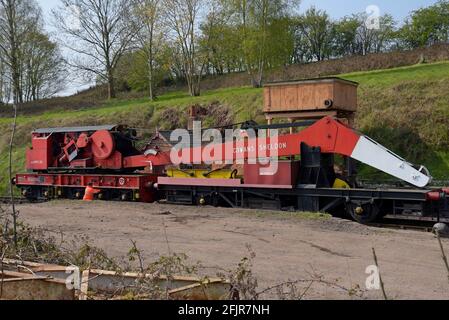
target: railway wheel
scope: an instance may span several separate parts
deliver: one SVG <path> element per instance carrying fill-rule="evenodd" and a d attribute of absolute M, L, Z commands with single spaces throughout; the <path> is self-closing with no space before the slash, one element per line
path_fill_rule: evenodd
<path fill-rule="evenodd" d="M 55 190 L 55 194 L 56 198 L 60 199 L 64 199 L 65 197 L 65 193 L 63 188 L 56 188 Z"/>
<path fill-rule="evenodd" d="M 66 190 L 64 198 L 72 200 L 80 200 L 83 198 L 84 194 L 84 190 L 80 189 L 79 189 L 70 188 Z"/>
<path fill-rule="evenodd" d="M 346 210 L 349 215 L 353 219 L 357 222 L 363 224 L 368 224 L 373 222 L 380 218 L 380 204 L 374 201 L 372 202 L 365 202 L 351 201 L 346 204 Z"/>
<path fill-rule="evenodd" d="M 205 206 L 209 204 L 210 203 L 209 198 L 208 196 L 204 195 L 200 195 L 195 198 L 195 204 L 198 206 Z"/>
<path fill-rule="evenodd" d="M 131 191 L 122 191 L 120 195 L 120 200 L 124 202 L 131 201 L 133 200 L 134 196 L 133 197 L 133 192 Z"/>
<path fill-rule="evenodd" d="M 28 200 L 28 201 L 32 202 L 37 200 L 38 198 L 37 192 L 34 188 L 30 187 L 26 187 L 28 188 L 22 188 L 22 193 L 21 191 L 22 196 Z"/>

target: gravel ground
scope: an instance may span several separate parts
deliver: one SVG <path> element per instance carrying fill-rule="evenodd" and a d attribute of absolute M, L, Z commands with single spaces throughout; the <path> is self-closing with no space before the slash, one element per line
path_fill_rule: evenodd
<path fill-rule="evenodd" d="M 51 203 L 19 205 L 21 219 L 30 225 L 64 233 L 66 237 L 88 237 L 94 245 L 103 249 L 110 255 L 117 258 L 125 256 L 131 247 L 131 240 L 136 241 L 148 262 L 171 252 L 187 254 L 192 261 L 201 261 L 207 273 L 213 276 L 221 269 L 234 269 L 242 258 L 248 256 L 248 244 L 256 254 L 253 270 L 259 282 L 259 290 L 284 282 L 310 278 L 310 274 L 320 274 L 328 281 L 349 288 L 359 286 L 364 289 L 367 276 L 365 269 L 373 264 L 372 247 L 376 249 L 382 275 L 389 299 L 449 299 L 449 281 L 437 241 L 432 234 L 423 232 L 380 229 L 363 226 L 349 221 L 337 219 L 319 219 L 313 216 L 290 216 L 280 213 L 206 207 L 199 208 L 153 204 L 98 202 L 89 203 L 66 201 L 56 201 Z M 346 291 L 323 284 L 315 283 L 310 287 L 305 298 L 312 299 L 353 299 Z M 367 291 L 364 298 L 382 299 L 381 291 Z M 265 298 L 279 298 L 277 293 L 271 292 Z M 449 254 L 449 241 L 444 240 L 444 244 Z M 300 286 L 309 287 L 309 283 Z"/>

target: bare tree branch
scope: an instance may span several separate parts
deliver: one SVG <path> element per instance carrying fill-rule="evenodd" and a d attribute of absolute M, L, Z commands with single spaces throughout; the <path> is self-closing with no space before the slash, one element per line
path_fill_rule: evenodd
<path fill-rule="evenodd" d="M 135 39 L 138 24 L 133 23 L 132 9 L 133 1 L 123 0 L 61 0 L 62 4 L 58 9 L 53 11 L 54 24 L 61 32 L 60 42 L 67 48 L 75 53 L 75 57 L 70 60 L 68 64 L 88 73 L 94 74 L 107 81 L 109 92 L 109 98 L 116 98 L 114 74 L 120 59 L 130 48 L 132 43 Z M 72 20 L 76 21 L 74 26 Z M 78 58 L 83 56 L 83 60 Z"/>

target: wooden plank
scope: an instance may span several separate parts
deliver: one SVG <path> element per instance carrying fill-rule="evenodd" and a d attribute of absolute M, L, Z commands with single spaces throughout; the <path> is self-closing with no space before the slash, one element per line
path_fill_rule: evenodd
<path fill-rule="evenodd" d="M 82 272 L 81 285 L 79 297 L 79 300 L 84 301 L 88 299 L 89 283 L 90 271 L 88 270 L 86 270 Z"/>
<path fill-rule="evenodd" d="M 326 110 L 316 110 L 318 111 L 296 112 L 287 112 L 267 113 L 266 117 L 268 118 L 266 119 L 288 119 L 288 118 L 296 120 L 307 119 L 320 119 L 327 116 L 336 117 L 338 116 L 338 111 Z"/>
<path fill-rule="evenodd" d="M 272 104 L 271 95 L 271 88 L 265 87 L 264 90 L 264 111 L 266 112 L 270 112 L 271 110 L 271 102 Z"/>
<path fill-rule="evenodd" d="M 49 279 L 45 277 L 41 277 L 31 276 L 28 274 L 13 272 L 4 272 L 5 279 L 2 280 L 0 284 L 1 288 L 0 296 L 0 300 L 75 300 L 75 291 L 68 289 L 64 281 Z"/>
<path fill-rule="evenodd" d="M 119 273 L 112 271 L 91 269 L 83 272 L 78 298 L 80 300 L 87 300 L 89 291 L 95 294 L 116 294 L 119 289 L 123 289 L 125 293 L 134 288 L 137 282 L 143 278 L 148 279 L 155 283 L 163 290 L 167 290 L 170 297 L 174 299 L 205 300 L 210 299 L 215 300 L 228 298 L 232 294 L 237 294 L 232 291 L 230 282 L 217 278 L 207 278 L 206 280 L 195 277 L 177 276 L 170 277 L 162 276 L 154 278 L 150 275 L 145 275 L 137 273 Z M 75 290 L 69 290 L 65 283 L 68 276 L 65 272 L 66 268 L 62 266 L 49 265 L 13 260 L 5 260 L 5 267 L 15 269 L 19 266 L 26 267 L 24 273 L 13 271 L 5 271 L 4 294 L 0 299 L 17 300 L 75 300 Z M 35 273 L 43 276 L 34 276 Z"/>

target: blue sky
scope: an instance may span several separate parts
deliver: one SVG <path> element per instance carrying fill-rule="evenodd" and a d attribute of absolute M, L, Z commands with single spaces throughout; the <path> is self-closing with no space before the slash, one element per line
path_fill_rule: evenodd
<path fill-rule="evenodd" d="M 339 18 L 353 13 L 364 12 L 367 7 L 371 5 L 375 5 L 379 7 L 382 13 L 391 13 L 397 20 L 401 21 L 408 16 L 411 11 L 434 4 L 438 0 L 349 0 L 345 1 L 325 0 L 302 0 L 302 10 L 314 4 L 317 8 L 324 9 L 334 18 Z"/>
<path fill-rule="evenodd" d="M 368 5 L 375 5 L 379 7 L 382 13 L 391 13 L 397 20 L 402 21 L 410 12 L 419 8 L 427 6 L 437 2 L 437 0 L 359 0 L 348 0 L 344 1 L 328 0 L 302 0 L 300 11 L 303 11 L 307 8 L 313 5 L 320 9 L 325 9 L 333 18 L 339 18 L 353 13 L 364 12 Z M 42 7 L 48 18 L 48 16 L 52 8 L 56 7 L 61 2 L 58 0 L 36 0 Z"/>

